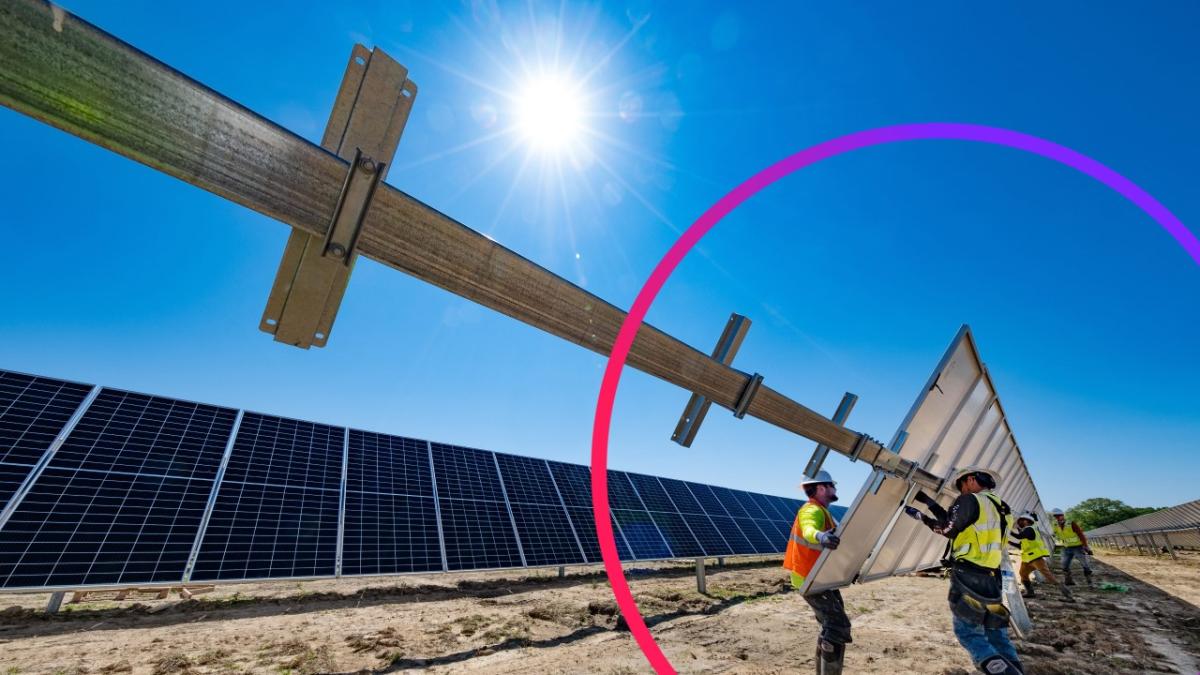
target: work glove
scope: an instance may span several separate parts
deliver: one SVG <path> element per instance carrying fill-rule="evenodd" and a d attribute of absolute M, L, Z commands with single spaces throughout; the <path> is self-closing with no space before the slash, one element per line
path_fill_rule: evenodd
<path fill-rule="evenodd" d="M 832 550 L 836 550 L 840 543 L 840 538 L 831 531 L 826 531 L 817 533 L 817 539 L 822 547 Z"/>
<path fill-rule="evenodd" d="M 922 521 L 922 515 L 920 511 L 914 507 L 910 506 L 905 506 L 904 509 L 905 514 L 913 519 L 918 521 Z"/>
<path fill-rule="evenodd" d="M 922 491 L 919 490 L 915 496 L 914 495 L 914 500 L 925 505 L 930 506 L 936 504 L 936 500 L 931 497 Z"/>
<path fill-rule="evenodd" d="M 1083 551 L 1086 555 L 1090 556 L 1094 555 L 1090 547 L 1085 547 L 1084 546 Z"/>

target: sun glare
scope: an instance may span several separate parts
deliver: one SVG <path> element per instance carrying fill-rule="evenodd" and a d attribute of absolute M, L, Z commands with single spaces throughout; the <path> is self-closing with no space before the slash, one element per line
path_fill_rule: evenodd
<path fill-rule="evenodd" d="M 517 97 L 517 124 L 523 136 L 536 147 L 544 152 L 557 152 L 568 148 L 579 138 L 583 125 L 583 100 L 578 88 L 573 87 L 560 77 L 550 76 L 529 81 Z"/>

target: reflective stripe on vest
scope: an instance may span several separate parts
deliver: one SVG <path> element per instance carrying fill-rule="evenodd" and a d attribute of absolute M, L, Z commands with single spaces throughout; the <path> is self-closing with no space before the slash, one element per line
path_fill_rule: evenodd
<path fill-rule="evenodd" d="M 1074 547 L 1081 546 L 1082 543 L 1070 522 L 1066 522 L 1064 527 L 1060 527 L 1056 520 L 1052 523 L 1052 527 L 1056 541 L 1060 546 L 1069 547 Z"/>
<path fill-rule="evenodd" d="M 802 516 L 815 510 L 819 510 L 822 516 L 821 531 L 829 531 L 834 529 L 837 524 L 828 510 L 815 503 L 810 501 L 800 508 L 793 523 L 784 558 L 783 567 L 797 575 L 802 583 L 803 577 L 808 575 L 820 554 L 822 547 L 804 539 L 801 524 Z"/>
<path fill-rule="evenodd" d="M 989 492 L 975 493 L 979 508 L 979 513 L 975 522 L 963 530 L 955 537 L 952 547 L 954 559 L 971 563 L 984 568 L 996 569 L 1000 567 L 1003 550 L 1003 540 L 1002 521 L 997 499 Z"/>
<path fill-rule="evenodd" d="M 1035 536 L 1033 540 L 1024 539 L 1020 540 L 1021 546 L 1021 559 L 1023 563 L 1027 563 L 1042 557 L 1050 556 L 1050 552 L 1044 541 L 1041 532 L 1035 527 L 1030 526 Z"/>

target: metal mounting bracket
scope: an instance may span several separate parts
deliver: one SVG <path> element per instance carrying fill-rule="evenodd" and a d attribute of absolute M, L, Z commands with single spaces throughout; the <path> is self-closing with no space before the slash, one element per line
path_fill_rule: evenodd
<path fill-rule="evenodd" d="M 408 70 L 378 48 L 371 50 L 355 44 L 322 141 L 323 147 L 351 163 L 327 232 L 323 237 L 292 229 L 259 328 L 274 335 L 276 340 L 302 348 L 325 347 L 356 259 L 355 246 L 372 197 L 395 152 L 416 95 L 416 86 L 407 78 Z"/>
<path fill-rule="evenodd" d="M 756 373 L 751 376 L 741 394 L 735 406 L 734 412 L 734 416 L 739 419 L 744 418 L 753 399 L 759 390 L 764 378 L 761 374 Z"/>
<path fill-rule="evenodd" d="M 831 420 L 844 427 L 850 413 L 858 400 L 857 395 L 846 391 Z M 818 444 L 804 471 L 804 475 L 811 478 L 819 472 L 830 450 L 826 444 Z"/>
<path fill-rule="evenodd" d="M 690 447 L 712 403 L 708 398 L 693 392 L 682 414 L 672 435 L 671 440 L 685 447 Z M 725 365 L 731 364 L 750 327 L 751 321 L 747 317 L 734 313 L 730 317 L 718 342 L 712 353 L 711 357 Z"/>

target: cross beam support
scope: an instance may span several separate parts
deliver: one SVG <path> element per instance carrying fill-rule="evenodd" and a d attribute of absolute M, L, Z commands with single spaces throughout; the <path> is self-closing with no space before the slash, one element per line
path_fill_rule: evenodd
<path fill-rule="evenodd" d="M 693 393 L 688 401 L 672 435 L 671 440 L 685 447 L 690 447 L 710 407 L 712 402 L 701 394 Z M 711 358 L 725 365 L 731 365 L 752 323 L 747 317 L 734 313 L 730 317 L 712 353 Z"/>
<path fill-rule="evenodd" d="M 0 4 L 0 95 L 1 104 L 311 234 L 325 237 L 347 174 L 348 162 L 280 127 L 56 6 L 36 0 L 7 0 Z M 393 187 L 380 185 L 366 214 L 357 246 L 360 254 L 600 354 L 609 354 L 626 313 Z M 751 378 L 645 323 L 640 328 L 627 360 L 630 366 L 698 394 L 724 407 L 735 409 Z M 861 436 L 764 385 L 748 403 L 745 413 L 888 471 L 935 490 L 939 480 L 870 439 L 860 443 Z"/>

